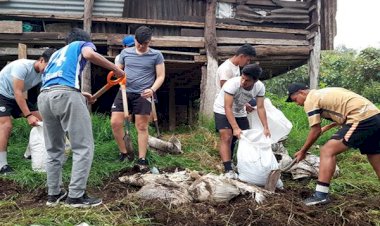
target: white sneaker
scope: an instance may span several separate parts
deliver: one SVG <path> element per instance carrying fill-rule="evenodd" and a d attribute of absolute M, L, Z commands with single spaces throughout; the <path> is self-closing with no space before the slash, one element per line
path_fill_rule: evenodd
<path fill-rule="evenodd" d="M 226 172 L 225 171 L 224 175 L 226 178 L 233 179 L 238 179 L 238 174 L 232 170 L 230 170 Z"/>

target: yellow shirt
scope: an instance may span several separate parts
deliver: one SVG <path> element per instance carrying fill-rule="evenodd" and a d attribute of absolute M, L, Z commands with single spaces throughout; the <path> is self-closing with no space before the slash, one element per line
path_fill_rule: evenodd
<path fill-rule="evenodd" d="M 308 116 L 309 124 L 310 127 L 317 124 L 321 123 L 321 117 L 324 118 L 329 119 L 339 124 L 345 124 L 357 122 L 367 119 L 375 115 L 380 113 L 380 110 L 371 102 L 367 99 L 351 91 L 347 90 L 343 88 L 324 88 L 317 90 L 310 90 L 310 91 L 304 103 L 304 109 Z"/>

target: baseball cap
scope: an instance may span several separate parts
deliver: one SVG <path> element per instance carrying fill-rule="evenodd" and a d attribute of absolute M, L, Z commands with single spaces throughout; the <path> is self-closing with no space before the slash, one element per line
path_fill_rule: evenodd
<path fill-rule="evenodd" d="M 134 44 L 134 36 L 130 35 L 125 37 L 124 37 L 123 41 L 123 45 L 126 46 L 130 47 L 134 46 L 135 42 Z"/>
<path fill-rule="evenodd" d="M 300 90 L 305 90 L 310 88 L 305 84 L 303 83 L 293 83 L 288 86 L 288 92 L 287 90 L 288 97 L 286 101 L 287 102 L 292 102 L 291 97 L 291 95 L 299 91 Z"/>

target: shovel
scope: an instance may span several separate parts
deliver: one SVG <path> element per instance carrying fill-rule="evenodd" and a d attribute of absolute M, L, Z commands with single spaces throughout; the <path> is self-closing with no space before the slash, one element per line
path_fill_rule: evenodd
<path fill-rule="evenodd" d="M 151 102 L 152 106 L 153 120 L 154 121 L 157 134 L 157 138 L 160 138 L 161 135 L 159 130 L 158 123 L 156 108 L 155 103 L 154 95 L 153 94 Z"/>
<path fill-rule="evenodd" d="M 128 108 L 127 96 L 126 91 L 126 81 L 124 78 L 120 83 L 122 95 L 123 107 L 124 114 L 125 130 L 125 135 L 123 138 L 127 151 L 128 158 L 130 161 L 134 160 L 134 150 L 130 136 L 130 124 L 129 117 L 130 119 Z"/>
<path fill-rule="evenodd" d="M 265 189 L 271 192 L 274 192 L 276 188 L 276 185 L 281 175 L 281 173 L 286 171 L 290 169 L 297 161 L 296 157 L 295 159 L 293 159 L 291 163 L 285 167 L 281 169 L 273 170 L 269 173 L 265 186 Z"/>
<path fill-rule="evenodd" d="M 92 99 L 97 99 L 108 90 L 113 86 L 119 84 L 124 79 L 123 77 L 116 79 L 112 79 L 114 76 L 114 72 L 112 71 L 110 71 L 107 76 L 107 84 L 105 85 L 93 95 Z"/>

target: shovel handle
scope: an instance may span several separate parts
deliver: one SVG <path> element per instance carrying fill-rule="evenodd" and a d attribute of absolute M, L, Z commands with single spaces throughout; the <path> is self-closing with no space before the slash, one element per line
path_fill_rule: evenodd
<path fill-rule="evenodd" d="M 113 86 L 117 84 L 118 84 L 126 78 L 123 77 L 115 79 L 111 79 L 114 77 L 114 72 L 112 71 L 110 71 L 107 76 L 107 84 L 105 85 L 93 95 L 93 99 L 97 99 L 107 91 Z"/>
<path fill-rule="evenodd" d="M 125 120 L 130 120 L 128 119 L 129 117 L 128 104 L 126 90 L 126 85 L 122 83 L 120 84 L 121 88 L 122 96 L 123 106 L 124 116 Z"/>
<path fill-rule="evenodd" d="M 157 113 L 154 99 L 154 95 L 153 95 L 151 100 L 152 108 L 153 120 L 155 124 L 157 135 L 157 137 L 160 137 L 160 133 L 158 125 Z"/>

